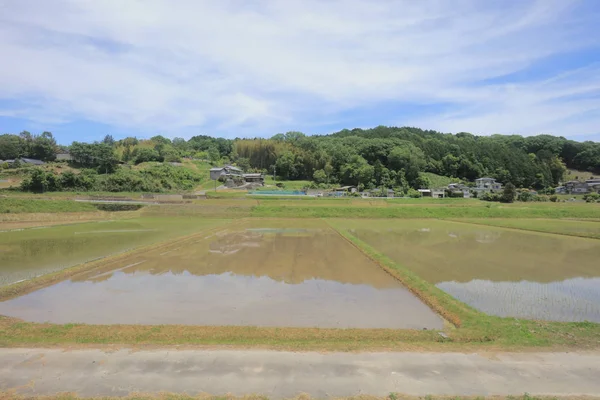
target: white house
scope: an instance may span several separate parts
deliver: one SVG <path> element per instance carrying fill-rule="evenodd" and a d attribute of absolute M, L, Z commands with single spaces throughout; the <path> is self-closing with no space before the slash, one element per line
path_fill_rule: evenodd
<path fill-rule="evenodd" d="M 213 180 L 217 180 L 221 178 L 225 179 L 225 178 L 234 176 L 243 177 L 243 171 L 237 167 L 229 165 L 228 166 L 212 168 L 210 170 L 210 178 Z"/>

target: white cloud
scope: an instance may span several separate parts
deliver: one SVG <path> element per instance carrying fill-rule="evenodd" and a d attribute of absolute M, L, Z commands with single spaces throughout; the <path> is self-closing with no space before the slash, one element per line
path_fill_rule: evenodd
<path fill-rule="evenodd" d="M 600 40 L 588 29 L 595 16 L 578 12 L 579 1 L 553 0 L 496 3 L 473 0 L 381 1 L 337 0 L 240 1 L 150 0 L 47 0 L 0 0 L 0 53 L 7 62 L 0 63 L 0 100 L 16 102 L 14 107 L 0 106 L 1 115 L 23 114 L 33 121 L 53 123 L 81 119 L 109 124 L 119 128 L 160 131 L 172 136 L 193 127 L 210 132 L 265 134 L 335 120 L 346 126 L 338 114 L 392 102 L 431 105 L 427 115 L 388 117 L 388 121 L 371 121 L 372 126 L 382 123 L 408 124 L 448 131 L 470 131 L 480 133 L 512 133 L 597 134 L 600 130 L 600 102 L 579 97 L 560 100 L 568 94 L 600 94 L 600 67 L 592 65 L 551 79 L 487 84 L 481 82 L 516 72 L 549 57 L 580 49 L 598 49 Z M 436 103 L 444 103 L 450 111 L 439 112 Z"/>

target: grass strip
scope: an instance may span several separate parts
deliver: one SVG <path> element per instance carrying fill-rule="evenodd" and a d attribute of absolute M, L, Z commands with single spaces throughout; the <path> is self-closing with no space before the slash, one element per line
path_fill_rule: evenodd
<path fill-rule="evenodd" d="M 20 199 L 16 198 L 0 198 L 0 213 L 51 213 L 74 212 L 93 212 L 99 210 L 91 203 L 78 202 L 67 200 Z"/>
<path fill-rule="evenodd" d="M 514 207 L 493 206 L 489 207 L 443 207 L 439 206 L 375 207 L 318 207 L 274 205 L 267 205 L 261 204 L 252 208 L 251 217 L 284 217 L 307 218 L 434 218 L 438 219 L 459 218 L 600 218 L 600 208 L 594 205 L 575 207 Z"/>

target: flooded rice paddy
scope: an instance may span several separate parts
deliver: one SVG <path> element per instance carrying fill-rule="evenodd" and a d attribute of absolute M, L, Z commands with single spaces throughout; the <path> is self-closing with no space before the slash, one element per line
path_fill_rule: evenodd
<path fill-rule="evenodd" d="M 29 227 L 25 229 L 3 229 L 0 223 L 0 286 L 35 277 L 140 246 L 188 234 L 206 227 L 215 226 L 224 222 L 213 220 L 178 218 L 140 218 L 127 220 L 103 221 L 52 226 Z"/>
<path fill-rule="evenodd" d="M 469 219 L 464 221 L 479 224 L 496 226 L 535 231 L 593 238 L 600 239 L 600 221 L 565 220 L 547 219 L 495 219 L 490 218 L 486 219 Z"/>
<path fill-rule="evenodd" d="M 391 222 L 374 221 L 346 222 L 339 224 L 362 240 L 387 256 L 458 299 L 485 313 L 498 316 L 561 321 L 589 321 L 600 322 L 600 244 L 598 240 L 461 223 L 426 220 L 399 220 Z M 570 220 L 563 229 L 575 229 Z M 553 228 L 560 229 L 559 221 L 554 221 Z M 528 221 L 522 221 L 525 227 Z"/>
<path fill-rule="evenodd" d="M 362 328 L 390 328 L 443 329 L 443 320 L 397 281 L 386 273 L 336 232 L 321 222 L 274 221 L 233 225 L 218 231 L 147 252 L 135 254 L 127 258 L 81 274 L 52 286 L 0 303 L 0 314 L 36 322 L 108 324 L 166 324 Z"/>

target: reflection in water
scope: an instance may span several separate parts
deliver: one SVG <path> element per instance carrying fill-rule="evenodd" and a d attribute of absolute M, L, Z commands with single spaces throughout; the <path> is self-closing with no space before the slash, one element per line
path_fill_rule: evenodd
<path fill-rule="evenodd" d="M 158 324 L 241 325 L 271 326 L 442 329 L 443 321 L 416 297 L 332 230 L 295 231 L 244 230 L 220 235 L 181 246 L 176 250 L 155 250 L 119 261 L 60 283 L 0 304 L 0 314 L 18 317 L 28 321 L 73 322 L 106 324 L 129 323 Z"/>
<path fill-rule="evenodd" d="M 591 320 L 598 321 L 598 310 L 600 306 L 600 290 L 591 288 L 600 281 L 600 241 L 557 235 L 549 235 L 438 221 L 404 221 L 390 229 L 386 223 L 376 225 L 379 229 L 356 229 L 354 235 L 397 262 L 408 267 L 424 279 L 436 285 L 467 304 L 493 315 L 568 321 Z"/>
<path fill-rule="evenodd" d="M 6 232 L 0 232 L 0 286 L 65 268 L 98 258 L 117 253 L 142 245 L 193 232 L 204 226 L 217 223 L 209 220 L 197 221 L 179 218 L 141 218 L 135 220 L 113 221 L 103 221 L 48 227 L 41 229 L 30 228 L 25 230 Z"/>
<path fill-rule="evenodd" d="M 585 321 L 600 322 L 600 278 L 575 278 L 559 282 L 541 283 L 525 281 L 517 282 L 495 282 L 480 280 L 474 280 L 466 283 L 450 282 L 443 282 L 436 285 L 436 286 L 462 301 L 485 313 L 498 316 L 531 319 L 542 319 L 560 321 Z"/>

